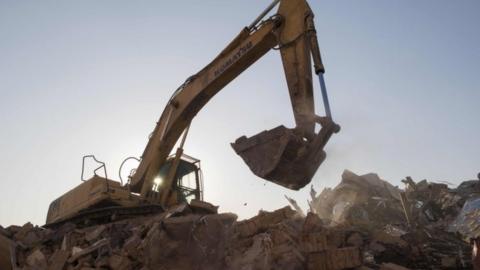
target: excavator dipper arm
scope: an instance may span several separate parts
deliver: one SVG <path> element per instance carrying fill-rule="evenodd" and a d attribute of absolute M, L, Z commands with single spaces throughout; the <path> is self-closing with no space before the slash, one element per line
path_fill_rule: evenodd
<path fill-rule="evenodd" d="M 242 157 L 256 175 L 290 188 L 297 189 L 309 182 L 313 175 L 310 171 L 308 177 L 297 177 L 293 174 L 304 174 L 296 164 L 309 161 L 304 158 L 324 159 L 324 155 L 312 154 L 319 151 L 323 153 L 323 146 L 333 132 L 339 129 L 330 119 L 322 118 L 324 135 L 314 134 L 314 128 L 319 119 L 315 114 L 313 101 L 311 61 L 313 14 L 305 0 L 281 0 L 278 14 L 251 28 L 245 28 L 238 35 L 211 63 L 186 81 L 171 97 L 156 126 L 142 155 L 140 163 L 130 182 L 130 189 L 145 196 L 152 188 L 153 181 L 179 138 L 195 116 L 211 98 L 246 69 L 273 48 L 279 45 L 281 53 L 296 123 L 295 129 L 288 129 L 281 126 L 269 132 L 264 132 L 249 139 L 242 137 L 232 145 L 237 153 Z M 258 159 L 274 161 L 264 163 L 263 168 L 253 168 L 259 164 Z M 269 150 L 273 147 L 285 150 L 276 152 L 274 158 Z M 314 165 L 313 174 L 319 166 L 319 163 Z M 321 63 L 321 59 L 314 59 L 315 64 Z M 257 150 L 263 148 L 264 152 L 259 154 Z M 290 169 L 294 172 L 282 172 Z M 285 176 L 293 176 L 285 180 Z M 299 160 L 299 155 L 305 159 Z M 281 137 L 279 142 L 277 136 Z"/>

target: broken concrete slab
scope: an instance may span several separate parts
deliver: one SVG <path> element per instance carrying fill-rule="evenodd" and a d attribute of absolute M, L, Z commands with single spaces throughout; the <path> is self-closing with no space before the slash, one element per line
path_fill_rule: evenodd
<path fill-rule="evenodd" d="M 34 228 L 33 224 L 32 224 L 29 222 L 25 224 L 15 233 L 14 234 L 14 240 L 18 241 L 22 241 L 30 231 L 32 231 Z"/>
<path fill-rule="evenodd" d="M 108 267 L 109 265 L 110 269 L 121 270 L 128 270 L 132 269 L 132 265 L 131 261 L 127 258 L 123 256 L 115 254 L 111 255 L 108 260 Z"/>
<path fill-rule="evenodd" d="M 409 270 L 411 269 L 392 263 L 383 263 L 380 268 L 380 270 Z"/>
<path fill-rule="evenodd" d="M 317 270 L 317 269 L 326 270 L 337 270 L 353 268 L 358 267 L 362 265 L 362 261 L 360 251 L 358 248 L 352 247 L 346 247 L 348 248 L 333 249 L 322 252 L 315 253 L 311 253 L 308 258 L 308 269 Z"/>
<path fill-rule="evenodd" d="M 236 228 L 238 233 L 243 237 L 247 237 L 258 233 L 268 228 L 268 226 L 272 224 L 276 224 L 284 220 L 289 219 L 295 216 L 296 212 L 289 207 L 285 207 L 278 210 L 272 212 L 260 211 L 258 215 L 250 219 L 238 222 Z"/>
<path fill-rule="evenodd" d="M 60 270 L 64 269 L 64 267 L 70 254 L 69 252 L 59 249 L 57 249 L 49 259 L 48 262 L 48 270 Z"/>
<path fill-rule="evenodd" d="M 1 235 L 5 237 L 10 238 L 12 237 L 12 233 L 0 225 L 0 235 Z"/>
<path fill-rule="evenodd" d="M 42 270 L 46 270 L 47 268 L 47 260 L 44 254 L 40 249 L 37 249 L 27 257 L 26 264 L 31 267 L 35 267 L 35 269 Z"/>
<path fill-rule="evenodd" d="M 302 252 L 307 253 L 315 253 L 324 251 L 328 248 L 327 241 L 327 233 L 323 232 L 311 233 L 301 235 L 300 242 L 300 248 Z"/>
<path fill-rule="evenodd" d="M 0 269 L 11 270 L 13 265 L 15 264 L 15 258 L 14 260 L 15 253 L 14 242 L 3 235 L 0 235 Z"/>
<path fill-rule="evenodd" d="M 127 256 L 132 257 L 134 258 L 139 256 L 139 246 L 141 245 L 142 241 L 141 237 L 139 235 L 135 234 L 128 239 L 127 240 L 123 246 L 122 250 Z"/>
<path fill-rule="evenodd" d="M 105 246 L 108 246 L 109 242 L 108 239 L 102 239 L 96 242 L 92 245 L 84 249 L 78 248 L 75 247 L 73 251 L 72 249 L 72 256 L 67 261 L 71 263 L 74 262 L 83 256 L 85 256 Z"/>
<path fill-rule="evenodd" d="M 105 225 L 102 225 L 98 226 L 89 232 L 85 234 L 85 239 L 89 242 L 96 241 L 106 229 L 106 227 Z"/>

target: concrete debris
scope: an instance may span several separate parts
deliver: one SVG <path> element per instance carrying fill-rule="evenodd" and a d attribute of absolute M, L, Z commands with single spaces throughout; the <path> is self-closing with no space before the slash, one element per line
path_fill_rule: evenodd
<path fill-rule="evenodd" d="M 310 212 L 315 213 L 329 228 L 346 228 L 350 233 L 347 239 L 348 245 L 359 247 L 363 250 L 363 265 L 373 269 L 472 269 L 472 249 L 469 242 L 480 237 L 480 181 L 476 180 L 463 182 L 456 188 L 449 188 L 447 184 L 424 181 L 416 182 L 409 176 L 404 179 L 405 188 L 401 189 L 392 185 L 375 174 L 370 174 L 359 176 L 347 170 L 343 173 L 341 182 L 334 188 L 326 188 L 319 194 L 311 187 L 311 198 L 309 202 Z"/>
<path fill-rule="evenodd" d="M 213 214 L 195 214 L 184 207 L 181 211 L 177 209 L 152 216 L 129 219 L 82 228 L 71 224 L 66 224 L 52 231 L 48 239 L 43 239 L 34 247 L 20 246 L 15 250 L 20 259 L 14 266 L 19 269 L 46 269 L 50 270 L 71 269 L 246 269 L 337 269 L 351 268 L 362 265 L 361 247 L 349 246 L 341 239 L 346 233 L 325 227 L 319 217 L 311 213 L 303 218 L 288 206 L 272 212 L 262 211 L 256 216 L 247 220 L 237 221 L 237 216 L 229 213 Z M 12 236 L 22 231 L 25 236 L 30 232 L 24 228 L 30 227 L 30 231 L 36 231 L 36 227 L 28 225 L 20 228 L 15 228 L 10 241 L 20 241 L 24 236 L 17 239 Z"/>
<path fill-rule="evenodd" d="M 6 237 L 2 234 L 1 236 L 0 234 L 0 269 L 3 269 L 8 270 L 12 269 L 12 264 L 15 264 L 14 251 L 14 242 L 10 239 Z M 6 234 L 10 236 L 10 233 Z"/>
<path fill-rule="evenodd" d="M 1 226 L 0 227 L 0 235 L 6 237 L 10 238 L 12 237 L 12 233 Z"/>
<path fill-rule="evenodd" d="M 294 209 L 296 211 L 302 216 L 305 216 L 303 212 L 303 211 L 295 200 L 285 195 L 285 197 L 290 204 Z"/>
<path fill-rule="evenodd" d="M 47 270 L 102 269 L 141 270 L 154 269 L 219 269 L 246 270 L 281 269 L 334 270 L 347 269 L 368 270 L 373 269 L 394 270 L 417 269 L 472 269 L 480 258 L 473 256 L 471 245 L 475 247 L 474 256 L 480 245 L 480 227 L 478 220 L 480 212 L 480 181 L 475 180 L 466 182 L 453 189 L 442 183 L 432 183 L 425 180 L 416 182 L 409 176 L 403 181 L 406 186 L 403 190 L 381 179 L 376 174 L 358 175 L 345 170 L 338 186 L 318 193 L 312 188 L 310 194 L 309 211 L 304 212 L 293 199 L 286 197 L 295 209 L 285 207 L 271 212 L 260 211 L 258 215 L 238 222 L 236 215 L 229 213 L 217 213 L 217 208 L 208 203 L 196 202 L 192 205 L 182 204 L 155 215 L 136 217 L 102 224 L 78 225 L 67 223 L 53 229 L 47 229 L 27 223 L 23 226 L 0 227 L 0 269 L 43 269 Z"/>
<path fill-rule="evenodd" d="M 106 239 L 101 239 L 92 245 L 84 249 L 76 247 L 75 246 L 72 250 L 72 255 L 68 260 L 69 263 L 72 263 L 80 259 L 80 258 L 98 250 L 108 245 L 109 241 Z"/>
<path fill-rule="evenodd" d="M 385 263 L 381 265 L 380 270 L 408 270 L 410 269 L 393 263 Z"/>
<path fill-rule="evenodd" d="M 37 249 L 27 257 L 26 264 L 31 267 L 34 267 L 38 269 L 46 269 L 47 267 L 47 263 L 45 255 L 38 249 Z"/>
<path fill-rule="evenodd" d="M 127 257 L 122 256 L 114 254 L 108 258 L 108 266 L 112 269 L 125 270 L 132 269 L 132 264 L 129 258 Z"/>
<path fill-rule="evenodd" d="M 64 267 L 70 254 L 68 254 L 70 253 L 65 251 L 60 249 L 61 250 L 56 250 L 50 258 L 49 257 L 48 264 L 48 270 L 60 270 L 64 269 Z"/>
<path fill-rule="evenodd" d="M 106 226 L 102 225 L 95 228 L 90 232 L 85 234 L 85 239 L 89 242 L 91 242 L 99 238 L 100 235 L 106 230 Z"/>

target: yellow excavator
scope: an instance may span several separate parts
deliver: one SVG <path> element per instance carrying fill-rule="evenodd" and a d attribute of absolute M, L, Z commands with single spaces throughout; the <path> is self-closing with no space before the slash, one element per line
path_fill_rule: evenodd
<path fill-rule="evenodd" d="M 76 222 L 100 218 L 125 215 L 135 215 L 160 211 L 184 202 L 201 211 L 215 211 L 202 199 L 203 187 L 199 160 L 183 154 L 183 148 L 191 121 L 210 99 L 245 70 L 272 49 L 279 50 L 283 63 L 296 126 L 292 129 L 281 126 L 260 133 L 249 138 L 243 136 L 232 143 L 233 150 L 242 158 L 255 175 L 290 189 L 298 190 L 310 182 L 314 174 L 326 156 L 323 148 L 333 133 L 338 132 L 340 128 L 332 119 L 323 75 L 324 71 L 314 25 L 314 14 L 305 0 L 275 0 L 252 24 L 242 30 L 211 63 L 185 81 L 171 96 L 153 132 L 134 172 L 130 173 L 129 180 L 124 184 L 96 174 L 51 203 L 47 214 L 46 226 L 55 226 L 67 222 Z M 312 80 L 312 60 L 314 72 L 318 75 L 326 113 L 324 117 L 315 114 Z M 278 13 L 266 19 L 267 14 L 279 4 Z M 180 139 L 179 146 L 174 154 L 170 155 L 174 147 Z M 318 132 L 314 131 L 317 124 L 321 127 Z"/>

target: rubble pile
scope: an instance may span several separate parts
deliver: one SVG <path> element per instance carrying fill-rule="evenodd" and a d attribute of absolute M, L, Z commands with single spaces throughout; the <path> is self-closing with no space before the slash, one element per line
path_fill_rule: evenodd
<path fill-rule="evenodd" d="M 55 230 L 40 228 L 28 223 L 21 227 L 11 226 L 1 231 L 2 235 L 10 239 L 13 245 L 12 260 L 19 269 L 146 269 L 342 269 L 362 266 L 362 256 L 360 248 L 345 242 L 348 231 L 326 228 L 318 216 L 311 214 L 303 218 L 288 206 L 273 212 L 262 212 L 257 216 L 247 220 L 236 222 L 237 216 L 229 213 L 202 215 L 193 214 L 187 205 L 182 205 L 167 212 L 149 217 L 130 219 L 83 228 L 68 223 Z"/>
<path fill-rule="evenodd" d="M 477 238 L 480 234 L 480 223 L 476 217 L 480 217 L 480 181 L 476 180 L 464 182 L 455 189 L 449 188 L 447 184 L 439 183 L 433 183 L 423 180 L 417 183 L 409 177 L 402 181 L 405 185 L 405 189 L 400 189 L 381 179 L 375 174 L 370 174 L 359 176 L 347 170 L 342 174 L 342 181 L 334 189 L 326 188 L 318 195 L 312 186 L 311 193 L 310 212 L 316 214 L 330 227 L 337 227 L 341 226 L 358 231 L 358 241 L 364 253 L 364 263 L 374 268 L 383 263 L 394 263 L 413 269 L 471 269 L 471 247 L 468 240 Z"/>
<path fill-rule="evenodd" d="M 478 215 L 480 187 L 476 181 L 466 182 L 455 189 L 450 189 L 447 185 L 422 181 L 415 183 L 410 177 L 403 180 L 407 187 L 400 189 L 372 174 L 360 176 L 346 170 L 339 185 L 333 189 L 327 188 L 318 194 L 312 187 L 307 215 L 291 198 L 294 209 L 285 207 L 272 212 L 261 211 L 258 215 L 249 219 L 237 221 L 237 215 L 229 213 L 213 214 L 200 213 L 188 204 L 182 204 L 155 215 L 137 217 L 89 226 L 67 223 L 55 228 L 42 228 L 28 223 L 22 226 L 0 227 L 0 269 L 5 269 L 3 261 L 12 261 L 12 269 L 57 270 L 119 269 L 123 270 L 138 269 L 146 270 L 167 269 L 238 269 L 242 270 L 293 269 L 324 270 L 356 269 L 361 270 L 375 269 L 388 270 L 417 269 L 472 269 L 471 249 L 468 239 L 479 237 L 480 227 L 475 219 Z"/>

